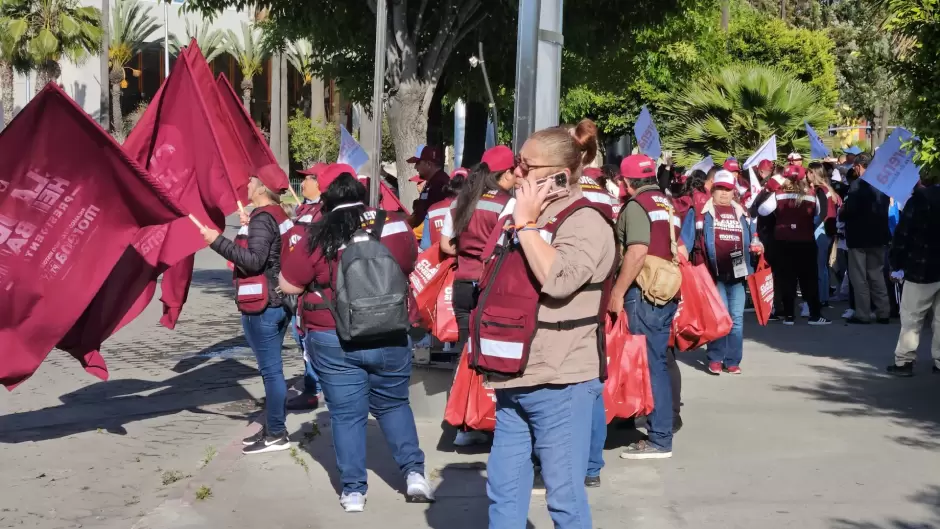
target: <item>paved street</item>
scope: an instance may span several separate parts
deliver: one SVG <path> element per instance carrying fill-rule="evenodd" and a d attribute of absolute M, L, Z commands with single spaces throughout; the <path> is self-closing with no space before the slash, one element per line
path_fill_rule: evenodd
<path fill-rule="evenodd" d="M 0 527 L 129 529 L 366 527 L 459 529 L 486 527 L 485 452 L 454 453 L 437 420 L 422 420 L 419 430 L 439 500 L 432 506 L 406 504 L 398 490 L 404 487 L 377 427 L 370 422 L 370 499 L 364 515 L 344 515 L 337 502 L 337 483 L 327 411 L 290 415 L 289 425 L 298 450 L 243 458 L 238 441 L 257 427 L 248 425 L 263 391 L 241 332 L 224 261 L 205 251 L 198 256 L 195 282 L 176 331 L 159 327 L 159 301 L 103 347 L 112 380 L 103 383 L 82 372 L 75 360 L 55 350 L 36 374 L 15 391 L 0 397 Z M 617 457 L 632 431 L 612 426 L 602 488 L 590 491 L 595 528 L 772 528 L 893 529 L 940 527 L 940 376 L 931 376 L 925 349 L 915 379 L 897 380 L 882 375 L 897 337 L 898 326 L 812 328 L 801 322 L 794 328 L 758 326 L 748 319 L 743 377 L 711 377 L 704 372 L 699 352 L 682 356 L 684 428 L 676 439 L 673 460 L 629 463 Z M 552 527 L 543 499 L 535 496 L 530 511 L 531 527 Z M 302 371 L 299 354 L 290 342 L 285 354 L 289 377 Z"/>

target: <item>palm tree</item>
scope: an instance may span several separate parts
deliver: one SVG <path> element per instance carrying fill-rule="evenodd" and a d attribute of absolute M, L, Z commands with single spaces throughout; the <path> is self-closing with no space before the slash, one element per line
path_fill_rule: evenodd
<path fill-rule="evenodd" d="M 112 38 L 109 50 L 109 64 L 110 68 L 109 81 L 111 86 L 113 127 L 115 135 L 119 138 L 123 138 L 124 132 L 124 123 L 121 105 L 121 97 L 122 89 L 127 87 L 125 71 L 126 65 L 130 60 L 140 52 L 148 38 L 160 29 L 157 18 L 151 14 L 151 6 L 143 6 L 136 0 L 118 0 L 113 15 L 111 27 Z M 131 69 L 134 76 L 139 76 L 139 71 Z M 157 42 L 163 42 L 161 37 Z"/>
<path fill-rule="evenodd" d="M 96 54 L 101 48 L 101 16 L 98 8 L 81 6 L 78 0 L 2 0 L 0 23 L 4 30 L 4 38 L 23 62 L 37 71 L 37 81 L 35 89 L 37 93 L 49 82 L 58 78 L 61 72 L 59 61 L 64 57 L 74 64 L 81 64 L 92 54 Z"/>
<path fill-rule="evenodd" d="M 192 23 L 190 19 L 186 17 L 185 24 L 185 31 L 186 39 L 185 43 L 181 43 L 178 37 L 174 33 L 170 37 L 170 50 L 173 55 L 178 55 L 181 49 L 195 39 L 207 62 L 211 62 L 225 51 L 225 39 L 222 31 L 211 28 L 210 23 L 201 24 Z"/>
<path fill-rule="evenodd" d="M 665 148 L 672 150 L 678 164 L 693 164 L 707 154 L 717 159 L 733 156 L 748 156 L 772 135 L 777 135 L 777 143 L 783 153 L 809 151 L 809 141 L 805 133 L 804 121 L 818 130 L 829 125 L 833 112 L 822 102 L 815 88 L 796 79 L 792 74 L 775 68 L 752 64 L 735 64 L 706 75 L 677 93 L 662 110 L 667 119 Z"/>
<path fill-rule="evenodd" d="M 290 44 L 287 49 L 287 58 L 290 63 L 301 75 L 304 82 L 304 86 L 310 85 L 311 89 L 311 100 L 310 117 L 312 121 L 322 120 L 325 116 L 323 105 L 324 93 L 324 89 L 322 80 L 314 75 L 314 56 L 312 44 L 307 39 L 301 39 Z"/>
<path fill-rule="evenodd" d="M 233 31 L 228 29 L 225 43 L 228 53 L 234 57 L 240 68 L 243 79 L 240 87 L 242 91 L 244 107 L 250 110 L 250 106 L 253 87 L 253 78 L 263 71 L 263 64 L 266 54 L 261 44 L 261 32 L 252 24 L 242 22 L 242 39 Z"/>
<path fill-rule="evenodd" d="M 4 121 L 1 125 L 9 124 L 13 117 L 14 101 L 13 93 L 14 87 L 14 50 L 12 41 L 9 32 L 3 23 L 3 0 L 0 0 L 0 94 L 2 94 L 2 106 Z"/>

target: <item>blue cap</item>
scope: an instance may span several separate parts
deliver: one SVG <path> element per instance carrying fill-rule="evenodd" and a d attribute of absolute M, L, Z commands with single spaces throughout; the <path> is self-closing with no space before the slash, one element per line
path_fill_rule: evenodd
<path fill-rule="evenodd" d="M 857 155 L 864 153 L 863 152 L 858 146 L 854 145 L 846 149 L 844 149 L 844 153 L 846 154 Z"/>

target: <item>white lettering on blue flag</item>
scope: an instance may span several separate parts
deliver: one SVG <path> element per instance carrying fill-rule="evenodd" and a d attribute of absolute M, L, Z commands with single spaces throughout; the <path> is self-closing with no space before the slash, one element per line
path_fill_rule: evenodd
<path fill-rule="evenodd" d="M 662 149 L 659 134 L 648 108 L 644 105 L 634 127 L 634 131 L 640 151 L 655 160 L 661 157 Z"/>
<path fill-rule="evenodd" d="M 880 147 L 862 178 L 878 190 L 895 199 L 902 207 L 912 193 L 914 187 L 920 179 L 920 171 L 913 159 L 914 152 L 903 149 L 903 144 L 912 138 L 912 134 L 904 128 L 898 127 Z"/>
<path fill-rule="evenodd" d="M 369 157 L 366 152 L 343 126 L 341 126 L 341 136 L 337 163 L 348 164 L 357 171 L 368 161 Z"/>
<path fill-rule="evenodd" d="M 826 146 L 823 140 L 809 124 L 808 122 L 804 122 L 807 135 L 809 139 L 811 148 L 811 157 L 814 159 L 820 160 L 824 159 L 830 155 L 830 151 Z"/>

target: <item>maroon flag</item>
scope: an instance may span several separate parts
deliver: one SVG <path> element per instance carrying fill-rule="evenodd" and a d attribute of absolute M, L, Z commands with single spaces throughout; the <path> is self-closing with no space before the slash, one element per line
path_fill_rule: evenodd
<path fill-rule="evenodd" d="M 125 143 L 124 148 L 129 155 L 147 168 L 184 207 L 201 222 L 222 231 L 225 217 L 237 210 L 239 181 L 247 183 L 247 162 L 230 130 L 217 123 L 218 113 L 209 108 L 211 97 L 207 99 L 204 93 L 207 86 L 216 90 L 210 73 L 208 85 L 199 81 L 190 60 L 191 54 L 183 52 L 172 72 Z M 138 316 L 147 306 L 155 293 L 157 276 L 164 274 L 161 289 L 165 315 L 160 322 L 173 329 L 185 301 L 192 274 L 193 254 L 206 246 L 200 232 L 189 219 L 180 219 L 171 223 L 142 230 L 130 251 L 126 252 L 89 309 L 61 343 L 60 347 L 79 357 L 96 354 L 105 339 Z"/>
<path fill-rule="evenodd" d="M 32 375 L 53 347 L 77 321 L 142 227 L 166 223 L 185 214 L 179 204 L 164 192 L 161 185 L 125 155 L 118 145 L 53 83 L 48 84 L 0 135 L 0 345 L 0 382 L 10 389 Z M 92 356 L 85 366 L 100 375 L 107 372 L 100 356 Z"/>
<path fill-rule="evenodd" d="M 253 174 L 259 177 L 266 187 L 276 192 L 289 188 L 290 184 L 287 176 L 281 168 L 269 146 L 253 121 L 225 75 L 220 73 L 217 79 L 217 86 L 222 102 L 230 115 L 237 134 L 244 146 L 251 164 Z"/>

